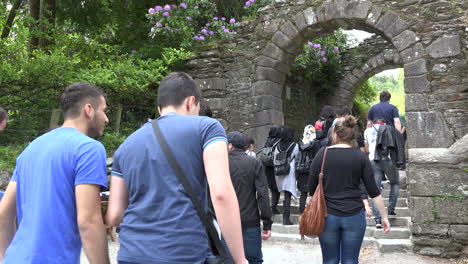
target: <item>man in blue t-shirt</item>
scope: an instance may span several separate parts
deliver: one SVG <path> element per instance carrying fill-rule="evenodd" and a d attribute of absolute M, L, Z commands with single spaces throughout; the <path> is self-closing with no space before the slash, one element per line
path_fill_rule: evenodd
<path fill-rule="evenodd" d="M 0 262 L 5 264 L 42 263 L 52 264 L 79 263 L 82 245 L 90 263 L 109 263 L 106 235 L 100 205 L 100 189 L 107 186 L 106 167 L 106 154 L 103 144 L 91 138 L 101 136 L 108 121 L 106 114 L 106 98 L 101 90 L 87 83 L 76 83 L 67 87 L 61 97 L 60 101 L 65 120 L 62 127 L 53 130 L 35 139 L 17 158 L 16 167 L 0 205 Z M 16 233 L 14 225 L 16 217 L 19 223 Z"/>
<path fill-rule="evenodd" d="M 368 116 L 367 128 L 371 128 L 375 119 L 379 118 L 383 118 L 386 120 L 386 124 L 395 127 L 402 134 L 402 128 L 398 111 L 397 107 L 389 103 L 391 98 L 391 94 L 387 91 L 380 92 L 380 103 L 373 106 L 369 109 Z"/>
<path fill-rule="evenodd" d="M 183 187 L 178 180 L 155 137 L 151 123 L 149 122 L 128 137 L 115 153 L 112 171 L 109 205 L 106 217 L 107 223 L 121 228 L 119 235 L 120 245 L 118 256 L 119 263 L 202 264 L 210 254 L 210 250 L 205 229 Z M 211 118 L 197 116 L 199 112 L 201 95 L 199 90 L 190 76 L 184 73 L 172 73 L 161 81 L 158 92 L 158 108 L 161 116 L 158 120 L 162 133 L 175 157 L 192 187 L 195 194 L 207 209 L 207 181 L 208 181 L 213 205 L 223 234 L 235 263 L 245 263 L 238 202 L 230 178 L 226 134 L 219 122 Z"/>

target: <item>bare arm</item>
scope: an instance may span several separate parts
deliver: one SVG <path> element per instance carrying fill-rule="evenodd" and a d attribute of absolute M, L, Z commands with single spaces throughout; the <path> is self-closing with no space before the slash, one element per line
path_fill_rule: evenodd
<path fill-rule="evenodd" d="M 395 129 L 396 128 L 400 133 L 404 133 L 403 132 L 400 119 L 398 118 L 394 118 Z"/>
<path fill-rule="evenodd" d="M 369 153 L 369 143 L 368 145 L 367 141 L 365 141 L 365 145 L 364 150 L 365 153 Z"/>
<path fill-rule="evenodd" d="M 222 141 L 218 141 L 211 144 L 204 150 L 203 157 L 205 170 L 210 189 L 213 206 L 223 234 L 235 263 L 245 263 L 245 259 L 241 227 L 239 207 L 236 195 L 230 177 L 228 161 L 228 153 L 226 143 Z"/>
<path fill-rule="evenodd" d="M 16 182 L 11 181 L 8 185 L 7 189 L 0 203 L 0 263 L 3 259 L 6 251 L 14 236 L 15 232 L 16 206 Z"/>
<path fill-rule="evenodd" d="M 105 218 L 105 222 L 110 225 L 115 226 L 119 226 L 122 222 L 124 213 L 128 206 L 128 191 L 124 179 L 116 176 L 112 176 L 111 178 L 109 202 L 107 212 Z"/>
<path fill-rule="evenodd" d="M 109 258 L 107 244 L 107 239 L 101 211 L 100 194 L 100 186 L 91 184 L 81 184 L 75 186 L 77 213 L 77 219 L 78 227 L 83 246 L 83 248 L 88 259 L 91 264 L 109 264 Z"/>

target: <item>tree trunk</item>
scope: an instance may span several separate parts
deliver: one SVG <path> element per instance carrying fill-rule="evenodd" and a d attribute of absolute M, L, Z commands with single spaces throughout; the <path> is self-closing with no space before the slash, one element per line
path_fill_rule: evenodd
<path fill-rule="evenodd" d="M 56 0 L 42 0 L 41 2 L 40 13 L 41 23 L 45 23 L 49 24 L 41 27 L 41 31 L 46 34 L 46 38 L 40 38 L 39 43 L 40 47 L 46 47 L 53 43 L 53 42 L 54 41 L 49 38 L 51 31 L 50 29 L 54 26 L 55 22 L 56 10 Z"/>
<path fill-rule="evenodd" d="M 31 49 L 35 49 L 39 44 L 39 39 L 34 33 L 34 31 L 38 29 L 37 27 L 39 22 L 40 14 L 40 0 L 29 0 L 29 8 L 31 17 L 35 20 L 32 22 L 29 28 L 31 33 L 30 46 Z"/>
<path fill-rule="evenodd" d="M 1 38 L 3 39 L 7 38 L 13 25 L 14 20 L 16 16 L 17 11 L 20 7 L 23 1 L 21 0 L 16 0 L 11 9 L 9 14 L 5 25 L 2 32 Z"/>

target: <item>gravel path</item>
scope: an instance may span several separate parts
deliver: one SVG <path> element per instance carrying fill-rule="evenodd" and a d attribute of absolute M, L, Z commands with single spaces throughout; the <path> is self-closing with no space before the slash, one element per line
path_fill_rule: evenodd
<path fill-rule="evenodd" d="M 268 242 L 263 244 L 264 263 L 269 264 L 321 264 L 321 253 L 320 246 L 316 245 L 297 244 L 275 243 Z M 436 264 L 468 264 L 468 259 L 453 260 L 439 259 L 416 255 L 408 253 L 393 253 L 382 255 L 380 255 L 375 247 L 363 247 L 361 251 L 360 260 L 361 264 Z M 116 258 L 118 249 L 118 242 L 109 242 L 109 250 L 112 264 L 117 264 Z M 87 264 L 88 262 L 83 253 L 81 259 L 81 264 Z"/>

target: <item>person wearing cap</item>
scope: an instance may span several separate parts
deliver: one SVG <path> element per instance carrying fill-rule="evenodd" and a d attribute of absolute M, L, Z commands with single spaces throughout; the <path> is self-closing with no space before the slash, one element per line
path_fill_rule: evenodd
<path fill-rule="evenodd" d="M 267 181 L 261 161 L 249 156 L 245 152 L 246 138 L 239 132 L 230 132 L 227 136 L 229 147 L 229 168 L 232 182 L 237 195 L 240 209 L 243 239 L 245 255 L 250 264 L 263 262 L 263 256 L 261 248 L 262 240 L 267 240 L 271 235 L 272 219 L 272 213 L 268 193 Z M 260 227 L 260 220 L 263 220 L 263 232 Z"/>

